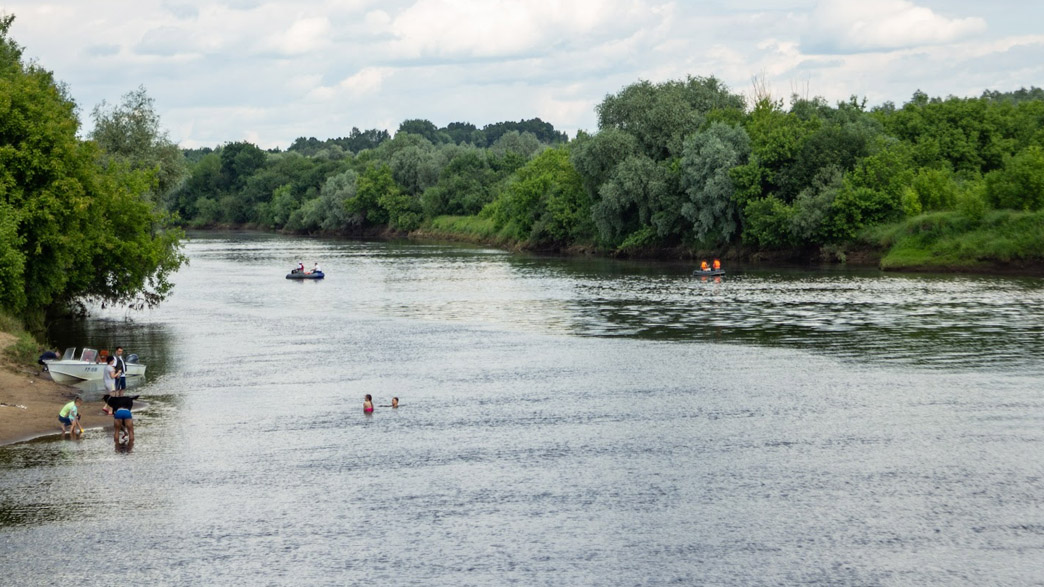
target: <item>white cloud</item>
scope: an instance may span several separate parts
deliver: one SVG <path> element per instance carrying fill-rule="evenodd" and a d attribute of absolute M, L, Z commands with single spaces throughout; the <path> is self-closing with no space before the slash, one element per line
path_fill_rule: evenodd
<path fill-rule="evenodd" d="M 309 17 L 296 20 L 293 24 L 284 31 L 280 31 L 270 38 L 270 46 L 286 55 L 300 55 L 326 47 L 328 43 L 328 36 L 330 32 L 330 22 L 324 17 Z"/>
<path fill-rule="evenodd" d="M 354 95 L 372 94 L 380 90 L 384 80 L 392 74 L 392 70 L 388 68 L 384 68 L 368 67 L 347 78 L 340 83 L 340 87 L 344 88 Z"/>
<path fill-rule="evenodd" d="M 577 129 L 595 130 L 595 104 L 641 78 L 656 82 L 688 76 L 717 76 L 735 91 L 749 93 L 752 76 L 763 73 L 779 98 L 802 86 L 834 102 L 854 95 L 902 103 L 918 88 L 932 95 L 976 95 L 985 89 L 1012 90 L 1044 80 L 1044 45 L 1039 30 L 1044 4 L 1004 0 L 974 3 L 969 0 L 865 0 L 858 2 L 803 0 L 741 0 L 715 3 L 674 0 L 282 0 L 91 0 L 6 0 L 0 10 L 17 15 L 10 35 L 69 88 L 84 113 L 103 100 L 116 104 L 123 94 L 143 84 L 154 98 L 164 126 L 185 146 L 210 146 L 254 136 L 261 147 L 287 146 L 296 136 L 344 136 L 353 126 L 394 130 L 403 119 L 424 117 L 441 126 L 456 120 L 484 124 L 538 116 L 573 135 Z"/>
<path fill-rule="evenodd" d="M 974 17 L 960 18 L 948 18 L 906 0 L 821 0 L 811 14 L 809 30 L 802 40 L 807 49 L 813 52 L 830 53 L 844 53 L 886 50 L 934 44 L 954 42 L 982 32 L 987 28 L 984 19 Z"/>
<path fill-rule="evenodd" d="M 638 0 L 548 0 L 541 2 L 518 0 L 420 0 L 396 16 L 390 28 L 397 39 L 393 49 L 402 57 L 475 58 L 508 57 L 559 49 L 563 46 L 579 44 L 589 39 L 620 32 L 628 34 L 660 18 L 657 5 Z"/>

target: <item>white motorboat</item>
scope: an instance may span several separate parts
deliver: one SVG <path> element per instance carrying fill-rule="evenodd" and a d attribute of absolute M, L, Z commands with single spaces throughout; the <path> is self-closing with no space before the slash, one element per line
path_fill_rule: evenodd
<path fill-rule="evenodd" d="M 79 360 L 75 358 L 76 347 L 71 347 L 66 349 L 61 359 L 44 360 L 54 382 L 65 384 L 74 384 L 86 381 L 102 379 L 106 363 L 98 361 L 98 351 L 94 349 L 83 348 Z M 126 375 L 128 379 L 134 377 L 144 377 L 146 366 L 138 362 L 137 355 L 132 354 L 125 359 L 127 370 Z"/>

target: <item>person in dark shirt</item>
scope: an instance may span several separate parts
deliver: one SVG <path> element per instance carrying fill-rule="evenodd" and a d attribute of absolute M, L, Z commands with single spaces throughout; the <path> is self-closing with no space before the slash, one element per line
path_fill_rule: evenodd
<path fill-rule="evenodd" d="M 123 348 L 119 345 L 115 350 L 115 359 L 114 366 L 118 375 L 115 380 L 115 395 L 122 395 L 124 390 L 126 389 L 126 363 L 123 354 Z"/>
<path fill-rule="evenodd" d="M 51 360 L 55 360 L 60 359 L 60 355 L 58 355 L 57 351 L 47 350 L 38 358 L 38 363 L 43 366 L 44 371 L 48 370 L 47 367 L 46 361 Z"/>
<path fill-rule="evenodd" d="M 125 440 L 132 443 L 134 439 L 133 417 L 131 412 L 133 401 L 139 397 L 138 395 L 130 396 L 114 396 L 106 394 L 102 399 L 113 411 L 114 423 L 114 441 L 119 442 Z"/>

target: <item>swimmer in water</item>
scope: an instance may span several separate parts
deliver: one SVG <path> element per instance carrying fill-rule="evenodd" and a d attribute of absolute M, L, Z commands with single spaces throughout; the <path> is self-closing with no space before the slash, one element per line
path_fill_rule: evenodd
<path fill-rule="evenodd" d="M 364 413 L 371 413 L 375 410 L 372 402 L 372 396 L 366 393 L 363 405 L 363 409 Z"/>

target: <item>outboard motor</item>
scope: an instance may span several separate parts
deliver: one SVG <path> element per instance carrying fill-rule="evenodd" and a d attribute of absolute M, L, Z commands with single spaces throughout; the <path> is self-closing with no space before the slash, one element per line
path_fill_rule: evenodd
<path fill-rule="evenodd" d="M 137 354 L 130 354 L 126 359 L 127 364 L 128 363 L 138 363 L 139 359 Z"/>

